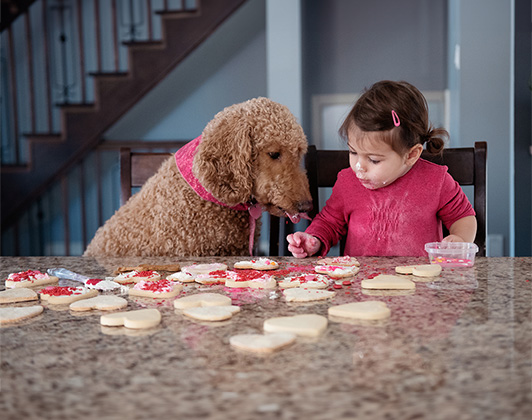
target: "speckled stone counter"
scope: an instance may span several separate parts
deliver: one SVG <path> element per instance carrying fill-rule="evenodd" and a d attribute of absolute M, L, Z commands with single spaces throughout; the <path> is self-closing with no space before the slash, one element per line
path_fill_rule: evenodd
<path fill-rule="evenodd" d="M 242 311 L 230 320 L 216 323 L 199 322 L 186 318 L 173 308 L 173 302 L 129 298 L 128 310 L 146 306 L 159 308 L 163 321 L 158 328 L 143 331 L 100 327 L 100 312 L 74 313 L 66 307 L 48 305 L 39 317 L 1 329 L 1 373 L 0 412 L 3 419 L 275 419 L 528 419 L 532 410 L 532 258 L 478 258 L 473 269 L 445 269 L 438 281 L 417 283 L 413 293 L 373 292 L 360 289 L 360 281 L 375 273 L 393 273 L 396 265 L 426 263 L 426 259 L 406 258 L 359 258 L 362 268 L 351 285 L 336 289 L 333 300 L 318 303 L 292 304 L 285 302 L 279 291 L 227 289 L 222 286 L 200 287 L 229 295 Z M 326 316 L 330 305 L 370 299 L 386 301 L 392 312 L 391 318 L 383 322 L 339 322 L 330 319 L 326 333 L 315 339 L 299 337 L 294 345 L 270 355 L 260 356 L 235 350 L 229 344 L 229 338 L 234 334 L 262 332 L 263 320 L 275 316 L 314 313 Z M 242 258 L 177 259 L 169 258 L 129 259 L 93 259 L 73 257 L 47 257 L 13 258 L 4 257 L 0 259 L 1 290 L 8 274 L 17 271 L 63 267 L 90 277 L 108 277 L 118 266 L 151 263 L 225 262 L 229 265 Z M 312 260 L 277 258 L 285 269 L 293 269 L 294 265 L 309 266 Z M 196 293 L 195 286 L 185 286 L 186 293 Z M 61 280 L 60 285 L 76 285 L 72 281 Z"/>

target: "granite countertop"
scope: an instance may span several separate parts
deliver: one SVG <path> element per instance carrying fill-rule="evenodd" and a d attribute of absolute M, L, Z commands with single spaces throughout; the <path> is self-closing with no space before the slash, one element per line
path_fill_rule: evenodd
<path fill-rule="evenodd" d="M 302 304 L 287 303 L 276 291 L 225 288 L 219 285 L 199 288 L 229 295 L 242 310 L 230 320 L 212 323 L 193 321 L 174 309 L 172 299 L 161 301 L 128 298 L 128 310 L 156 306 L 162 313 L 162 325 L 146 331 L 128 330 L 122 327 L 104 328 L 98 323 L 102 312 L 74 313 L 66 307 L 43 304 L 45 311 L 36 318 L 1 328 L 1 377 L 0 410 L 3 419 L 193 419 L 197 418 L 234 419 L 526 419 L 532 411 L 532 258 L 485 258 L 477 258 L 474 268 L 445 270 L 436 282 L 417 282 L 415 292 L 372 292 L 361 289 L 359 281 L 375 273 L 393 273 L 396 265 L 427 263 L 425 258 L 359 258 L 361 269 L 350 286 L 343 286 L 330 301 Z M 327 316 L 328 306 L 361 300 L 380 300 L 387 303 L 393 313 L 388 321 L 340 322 L 331 320 L 325 333 L 317 338 L 298 338 L 294 345 L 269 355 L 261 356 L 236 350 L 229 345 L 230 336 L 245 333 L 261 333 L 264 320 L 276 316 L 312 313 Z M 147 263 L 188 265 L 193 262 L 225 262 L 230 266 L 240 258 L 181 259 L 167 258 L 94 259 L 79 257 L 1 257 L 0 262 L 0 289 L 4 289 L 4 280 L 11 272 L 62 267 L 92 277 L 109 276 L 119 266 Z M 313 259 L 275 258 L 284 270 L 299 265 L 309 267 Z M 195 286 L 185 286 L 186 293 L 196 293 Z M 76 285 L 72 281 L 61 280 L 60 285 Z"/>

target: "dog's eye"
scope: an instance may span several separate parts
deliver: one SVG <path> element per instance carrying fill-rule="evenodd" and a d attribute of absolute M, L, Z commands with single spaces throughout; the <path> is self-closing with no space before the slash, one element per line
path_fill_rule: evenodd
<path fill-rule="evenodd" d="M 269 152 L 268 154 L 273 160 L 277 160 L 280 156 L 280 153 L 278 152 Z"/>

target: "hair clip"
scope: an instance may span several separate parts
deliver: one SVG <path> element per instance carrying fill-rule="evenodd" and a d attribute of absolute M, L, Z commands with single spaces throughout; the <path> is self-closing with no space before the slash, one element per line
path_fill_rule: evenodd
<path fill-rule="evenodd" d="M 400 126 L 400 120 L 397 114 L 393 109 L 392 111 L 391 111 L 394 124 L 396 127 Z"/>

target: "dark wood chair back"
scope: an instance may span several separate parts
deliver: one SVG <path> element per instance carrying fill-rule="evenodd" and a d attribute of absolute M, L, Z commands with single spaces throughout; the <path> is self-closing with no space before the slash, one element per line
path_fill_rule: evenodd
<path fill-rule="evenodd" d="M 433 156 L 424 151 L 421 157 L 427 160 L 438 164 L 447 166 L 449 172 L 458 183 L 463 186 L 474 186 L 474 205 L 478 226 L 475 242 L 479 248 L 478 256 L 485 256 L 486 248 L 486 174 L 487 142 L 476 142 L 474 147 L 454 148 L 448 148 L 444 150 L 442 155 Z M 318 150 L 312 144 L 308 149 L 305 164 L 314 206 L 309 216 L 314 217 L 319 211 L 319 188 L 332 187 L 336 181 L 337 173 L 341 170 L 349 166 L 349 152 L 345 150 Z M 343 254 L 343 244 L 341 244 L 341 251 Z"/>
<path fill-rule="evenodd" d="M 120 201 L 121 205 L 125 204 L 132 194 L 132 189 L 142 186 L 159 168 L 163 162 L 173 155 L 172 153 L 162 152 L 158 153 L 152 152 L 134 152 L 129 148 L 120 148 Z"/>

